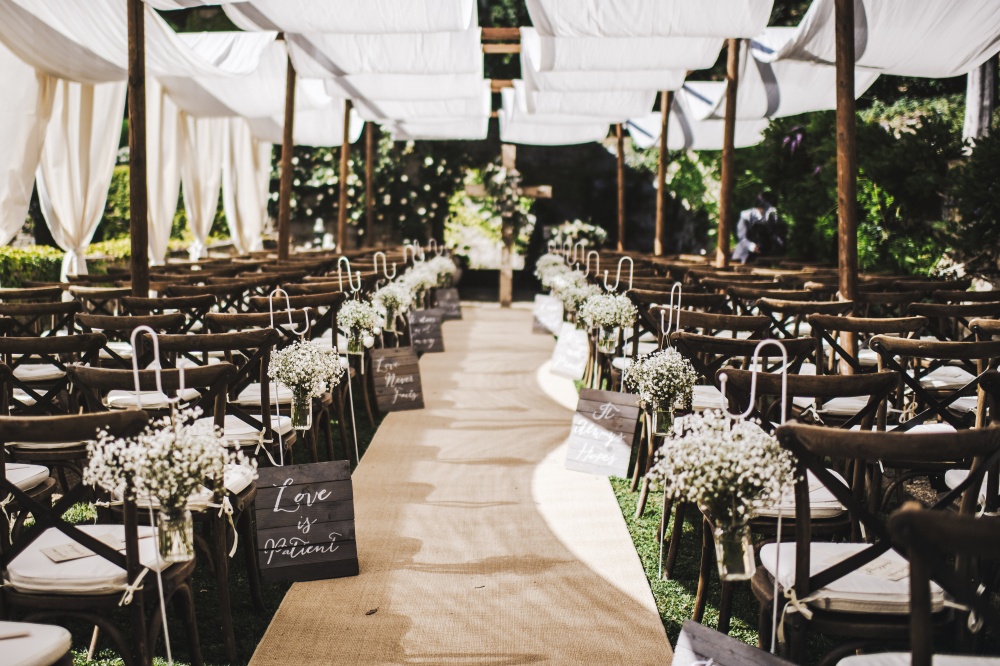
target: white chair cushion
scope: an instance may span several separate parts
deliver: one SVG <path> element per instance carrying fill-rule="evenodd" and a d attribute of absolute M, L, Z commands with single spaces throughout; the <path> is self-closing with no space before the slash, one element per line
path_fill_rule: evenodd
<path fill-rule="evenodd" d="M 19 388 L 13 388 L 13 399 L 25 406 L 29 407 L 34 405 L 38 402 L 30 394 Z"/>
<path fill-rule="evenodd" d="M 878 365 L 879 356 L 877 352 L 871 349 L 864 348 L 858 350 L 857 359 L 858 363 L 863 367 L 873 367 Z"/>
<path fill-rule="evenodd" d="M 232 494 L 237 495 L 247 488 L 254 480 L 256 474 L 253 470 L 243 466 L 237 465 L 227 465 L 224 474 L 224 484 L 227 491 Z"/>
<path fill-rule="evenodd" d="M 619 370 L 624 370 L 631 366 L 633 361 L 630 357 L 616 357 L 612 359 L 612 366 Z"/>
<path fill-rule="evenodd" d="M 223 437 L 228 442 L 240 446 L 254 445 L 258 442 L 260 431 L 253 426 L 244 422 L 234 415 L 230 414 L 225 416 Z M 271 419 L 272 428 L 283 436 L 292 431 L 291 417 L 285 416 L 278 417 L 272 414 Z M 204 417 L 198 421 L 214 422 L 213 417 Z M 256 418 L 261 416 L 250 414 Z"/>
<path fill-rule="evenodd" d="M 49 469 L 40 465 L 13 463 L 6 463 L 5 468 L 6 478 L 18 488 L 24 491 L 34 488 L 46 480 L 49 476 Z"/>
<path fill-rule="evenodd" d="M 725 401 L 720 391 L 715 386 L 707 385 L 696 385 L 693 389 L 693 394 L 692 407 L 693 411 L 702 411 L 708 409 L 722 409 L 726 407 Z"/>
<path fill-rule="evenodd" d="M 639 356 L 650 354 L 654 352 L 658 351 L 659 348 L 656 342 L 645 342 L 641 340 L 637 344 Z"/>
<path fill-rule="evenodd" d="M 953 433 L 957 431 L 953 426 L 947 423 L 923 423 L 903 432 L 910 434 L 928 434 Z M 887 431 L 895 430 L 897 426 L 887 426 Z"/>
<path fill-rule="evenodd" d="M 962 368 L 953 366 L 942 366 L 932 371 L 920 379 L 920 385 L 927 389 L 951 390 L 960 388 L 964 386 L 975 379 L 976 377 Z"/>
<path fill-rule="evenodd" d="M 733 331 L 729 330 L 719 330 L 714 333 L 714 337 L 730 338 L 734 338 Z M 746 331 L 738 331 L 735 336 L 738 339 L 749 339 L 752 332 Z"/>
<path fill-rule="evenodd" d="M 66 375 L 65 371 L 54 365 L 41 363 L 43 364 L 22 364 L 14 368 L 13 375 L 18 379 L 24 382 L 36 382 L 51 381 L 60 379 Z"/>
<path fill-rule="evenodd" d="M 106 344 L 105 348 L 100 351 L 100 358 L 105 359 L 110 359 L 114 357 L 108 350 L 112 351 L 121 358 L 127 360 L 132 358 L 133 352 L 132 346 L 129 342 L 117 341 L 110 341 Z"/>
<path fill-rule="evenodd" d="M 232 403 L 244 406 L 255 406 L 260 405 L 261 397 L 261 383 L 254 383 L 247 386 L 237 397 Z M 271 388 L 270 397 L 272 406 L 275 403 L 283 405 L 291 404 L 295 393 L 290 389 L 282 385 L 272 383 Z"/>
<path fill-rule="evenodd" d="M 974 395 L 959 398 L 948 405 L 948 409 L 961 414 L 972 412 L 976 412 L 978 407 L 978 397 Z"/>
<path fill-rule="evenodd" d="M 880 653 L 878 654 L 856 655 L 845 658 L 838 662 L 838 666 L 910 666 L 912 662 L 911 653 Z M 1000 661 L 997 657 L 988 657 L 953 655 L 932 655 L 932 666 L 984 666 L 988 664 L 996 666 Z"/>
<path fill-rule="evenodd" d="M 116 409 L 122 409 L 133 408 L 137 406 L 135 391 L 117 390 L 111 390 L 106 399 L 106 403 L 109 408 Z M 139 406 L 143 409 L 165 409 L 169 406 L 167 394 L 156 391 L 141 391 L 139 397 Z M 183 402 L 189 402 L 198 399 L 201 394 L 195 389 L 188 388 L 180 392 L 179 396 Z"/>
<path fill-rule="evenodd" d="M 961 484 L 968 478 L 969 470 L 961 469 L 948 470 L 945 474 L 944 480 L 949 489 L 953 489 Z M 989 475 L 988 473 L 984 477 L 981 484 L 978 500 L 982 504 L 986 499 L 987 485 Z"/>
<path fill-rule="evenodd" d="M 124 590 L 127 584 L 127 575 L 125 571 L 102 557 L 96 555 L 63 562 L 57 564 L 41 551 L 47 548 L 78 543 L 55 528 L 49 528 L 14 559 L 7 568 L 7 574 L 10 584 L 17 590 L 23 592 L 58 592 L 64 594 L 109 594 Z M 139 547 L 140 561 L 143 566 L 155 570 L 164 570 L 168 565 L 159 558 L 157 546 L 152 527 L 139 526 Z M 109 535 L 120 541 L 124 541 L 124 525 L 83 525 L 78 528 L 94 537 Z"/>
<path fill-rule="evenodd" d="M 640 343 L 646 342 L 655 344 L 657 341 L 657 335 L 650 331 L 645 331 L 639 335 L 639 339 L 638 339 Z"/>
<path fill-rule="evenodd" d="M 8 445 L 17 449 L 28 450 L 55 450 L 78 447 L 87 443 L 80 441 L 71 441 L 69 442 L 10 442 Z"/>
<path fill-rule="evenodd" d="M 905 614 L 909 613 L 909 562 L 895 551 L 890 550 L 869 563 L 811 594 L 806 600 L 810 606 L 831 611 L 870 613 Z M 796 543 L 766 544 L 760 551 L 761 562 L 767 571 L 776 576 L 783 587 L 788 588 L 794 584 Z M 818 573 L 868 547 L 868 544 L 848 543 L 827 543 L 817 542 L 811 544 L 810 574 Z M 931 607 L 934 612 L 943 609 L 944 595 L 939 586 L 932 584 L 931 595 Z M 780 570 L 776 575 L 778 554 L 780 547 Z"/>
<path fill-rule="evenodd" d="M 0 640 L 3 653 L 3 661 L 8 666 L 50 666 L 63 657 L 71 648 L 71 633 L 64 628 L 52 625 L 0 621 L 0 638 L 23 633 L 29 635 Z"/>
<path fill-rule="evenodd" d="M 851 417 L 858 413 L 867 405 L 868 397 L 853 397 L 841 397 L 830 399 L 824 402 L 822 409 L 817 410 L 819 414 L 828 414 L 832 416 Z M 815 400 L 807 397 L 797 397 L 793 399 L 793 404 L 797 407 L 805 409 L 815 404 Z"/>
<path fill-rule="evenodd" d="M 810 514 L 813 519 L 830 518 L 843 514 L 846 509 L 834 496 L 830 490 L 820 482 L 818 478 L 810 471 L 807 475 L 809 486 Z M 758 506 L 753 509 L 756 516 L 777 518 L 779 514 L 784 517 L 792 519 L 795 515 L 795 498 L 794 489 L 789 489 L 776 504 L 768 506 Z M 846 485 L 845 479 L 837 472 L 833 470 L 827 470 L 835 477 Z"/>

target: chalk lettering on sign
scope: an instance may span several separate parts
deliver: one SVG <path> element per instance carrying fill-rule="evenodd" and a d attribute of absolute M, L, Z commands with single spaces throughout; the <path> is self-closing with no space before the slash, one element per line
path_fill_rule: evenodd
<path fill-rule="evenodd" d="M 605 420 L 615 418 L 622 411 L 610 402 L 609 403 L 602 404 L 598 411 L 593 412 L 593 417 L 598 420 Z"/>
<path fill-rule="evenodd" d="M 340 545 L 335 543 L 340 534 L 335 532 L 329 534 L 329 542 L 321 545 L 312 544 L 308 541 L 298 537 L 271 539 L 266 540 L 264 550 L 268 552 L 267 564 L 271 564 L 274 554 L 291 559 L 295 559 L 306 555 L 325 554 L 336 552 Z"/>
<path fill-rule="evenodd" d="M 371 354 L 373 361 L 373 374 L 376 402 L 380 411 L 387 412 L 423 408 L 423 397 L 420 378 L 419 364 L 413 347 L 401 347 L 372 350 Z"/>
<path fill-rule="evenodd" d="M 637 429 L 640 412 L 637 396 L 633 395 L 588 389 L 581 389 L 577 411 L 573 416 L 567 451 L 566 465 L 568 469 L 604 476 L 626 476 Z"/>
<path fill-rule="evenodd" d="M 589 340 L 586 332 L 578 329 L 572 324 L 567 322 L 562 325 L 551 360 L 550 371 L 554 374 L 576 380 L 582 379 L 586 367 L 589 354 Z"/>

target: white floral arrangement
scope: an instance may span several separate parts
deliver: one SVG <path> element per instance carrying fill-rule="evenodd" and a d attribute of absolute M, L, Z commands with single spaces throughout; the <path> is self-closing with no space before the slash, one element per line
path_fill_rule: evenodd
<path fill-rule="evenodd" d="M 584 275 L 578 271 L 571 271 L 554 277 L 551 283 L 552 294 L 562 302 L 566 312 L 577 312 L 581 305 L 590 298 L 602 294 L 602 290 L 595 285 L 589 283 Z"/>
<path fill-rule="evenodd" d="M 637 309 L 625 295 L 601 294 L 587 299 L 580 308 L 578 314 L 589 327 L 629 327 L 633 325 L 637 316 Z"/>
<path fill-rule="evenodd" d="M 623 378 L 626 386 L 639 395 L 641 402 L 663 409 L 679 408 L 691 409 L 693 388 L 699 380 L 699 376 L 690 361 L 674 349 L 666 349 L 640 357 L 624 371 Z"/>
<path fill-rule="evenodd" d="M 268 369 L 268 377 L 295 391 L 305 391 L 308 397 L 320 397 L 340 383 L 345 371 L 341 364 L 337 350 L 302 341 L 298 341 L 282 349 L 272 352 Z"/>
<path fill-rule="evenodd" d="M 241 451 L 225 447 L 225 441 L 210 420 L 200 420 L 201 410 L 195 408 L 178 412 L 172 421 L 168 416 L 152 422 L 138 436 L 130 438 L 116 438 L 104 431 L 98 433 L 97 439 L 88 443 L 89 462 L 83 473 L 83 483 L 124 495 L 129 488 L 127 500 L 154 500 L 165 510 L 184 510 L 188 500 L 208 482 L 214 484 L 216 492 L 222 490 L 226 466 L 235 465 L 247 468 L 256 479 L 256 461 L 248 459 Z"/>
<path fill-rule="evenodd" d="M 375 292 L 372 297 L 372 302 L 376 307 L 383 311 L 391 309 L 398 313 L 406 312 L 411 306 L 413 301 L 413 295 L 410 289 L 402 284 L 395 282 L 382 287 Z"/>
<path fill-rule="evenodd" d="M 794 457 L 781 447 L 775 437 L 765 432 L 753 421 L 732 421 L 726 414 L 716 410 L 707 410 L 703 413 L 680 417 L 675 421 L 672 436 L 667 438 L 658 455 L 658 460 L 647 476 L 651 479 L 663 481 L 667 496 L 675 500 L 694 504 L 707 509 L 717 518 L 727 517 L 738 522 L 751 518 L 754 505 L 770 505 L 779 501 L 785 488 L 794 482 Z"/>
<path fill-rule="evenodd" d="M 567 221 L 553 229 L 551 240 L 561 246 L 567 243 L 574 243 L 582 241 L 586 247 L 600 247 L 607 241 L 607 231 L 598 226 L 577 219 L 572 221 Z"/>
<path fill-rule="evenodd" d="M 551 288 L 552 281 L 558 276 L 572 272 L 572 269 L 566 265 L 565 260 L 561 255 L 549 253 L 539 258 L 536 264 L 535 276 L 539 279 L 543 287 L 547 288 Z"/>
<path fill-rule="evenodd" d="M 397 282 L 410 290 L 415 296 L 423 293 L 437 286 L 438 282 L 438 275 L 436 271 L 425 263 L 418 263 L 406 272 Z"/>
<path fill-rule="evenodd" d="M 337 321 L 339 328 L 346 333 L 365 337 L 379 335 L 384 324 L 382 318 L 374 306 L 370 303 L 357 300 L 349 300 L 342 305 L 338 313 Z"/>
<path fill-rule="evenodd" d="M 436 286 L 446 287 L 457 272 L 457 267 L 451 258 L 444 256 L 437 256 L 423 263 L 427 271 L 433 271 L 436 276 Z"/>

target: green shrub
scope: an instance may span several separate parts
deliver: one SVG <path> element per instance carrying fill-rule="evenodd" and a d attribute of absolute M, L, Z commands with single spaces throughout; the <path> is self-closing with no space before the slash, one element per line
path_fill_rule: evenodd
<path fill-rule="evenodd" d="M 965 273 L 995 275 L 1000 267 L 1000 174 L 1000 133 L 977 140 L 975 148 L 965 164 L 954 170 L 952 194 L 956 202 L 958 218 L 948 229 L 948 234 L 955 249 L 955 259 L 965 263 Z"/>
<path fill-rule="evenodd" d="M 15 288 L 24 286 L 24 281 L 58 281 L 64 252 L 58 249 L 46 246 L 36 246 L 20 247 L 0 246 L 0 286 L 7 288 L 11 287 Z"/>

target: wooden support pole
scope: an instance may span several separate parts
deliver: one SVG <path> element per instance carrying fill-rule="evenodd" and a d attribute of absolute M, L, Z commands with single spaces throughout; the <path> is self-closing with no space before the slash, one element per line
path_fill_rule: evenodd
<path fill-rule="evenodd" d="M 857 201 L 856 188 L 857 169 L 855 101 L 855 31 L 854 0 L 836 0 L 835 9 L 836 50 L 836 81 L 837 103 L 836 115 L 837 137 L 838 215 L 838 251 L 839 295 L 842 300 L 852 300 L 856 295 L 858 263 L 857 246 Z"/>
<path fill-rule="evenodd" d="M 374 199 L 374 172 L 375 148 L 374 133 L 376 128 L 373 122 L 367 122 L 365 129 L 365 145 L 366 149 L 365 166 L 365 192 L 366 212 L 365 247 L 375 247 Z"/>
<path fill-rule="evenodd" d="M 732 200 L 735 179 L 734 166 L 735 131 L 738 84 L 738 70 L 740 41 L 731 37 L 727 41 L 727 83 L 723 149 L 722 154 L 718 233 L 716 259 L 716 267 L 723 268 L 728 265 L 730 250 L 729 236 L 731 232 Z"/>
<path fill-rule="evenodd" d="M 499 296 L 500 308 L 511 308 L 513 297 L 513 274 L 512 259 L 516 232 L 514 215 L 515 211 L 507 206 L 501 206 L 501 238 L 502 242 L 501 253 Z M 512 144 L 501 144 L 501 163 L 508 173 L 506 185 L 518 184 L 518 173 L 516 167 L 516 146 Z M 514 193 L 504 193 L 508 195 L 514 196 Z"/>
<path fill-rule="evenodd" d="M 618 234 L 617 247 L 618 251 L 624 251 L 625 247 L 626 231 L 625 204 L 625 167 L 624 144 L 624 132 L 621 122 L 616 125 L 617 151 L 617 196 Z"/>
<path fill-rule="evenodd" d="M 337 237 L 337 249 L 341 254 L 346 250 L 347 224 L 348 192 L 348 180 L 350 145 L 350 113 L 352 106 L 351 99 L 346 99 L 344 105 L 344 118 L 342 144 L 340 154 L 339 190 Z"/>
<path fill-rule="evenodd" d="M 130 224 L 131 253 L 130 258 L 132 296 L 149 297 L 148 218 L 146 140 L 146 103 L 144 41 L 144 19 L 145 3 L 141 0 L 128 0 L 127 9 L 128 37 L 128 81 Z"/>
<path fill-rule="evenodd" d="M 669 113 L 673 100 L 673 91 L 664 91 L 660 93 L 661 115 L 661 127 L 657 178 L 656 221 L 655 225 L 654 254 L 659 257 L 665 253 L 667 231 L 666 226 L 667 178 L 668 143 L 668 125 Z"/>
<path fill-rule="evenodd" d="M 278 219 L 278 260 L 287 260 L 290 254 L 291 236 L 290 224 L 291 218 L 291 206 L 293 171 L 292 159 L 294 152 L 294 122 L 296 75 L 291 58 L 287 55 L 286 80 L 286 90 L 282 147 L 280 162 L 279 208 Z"/>

